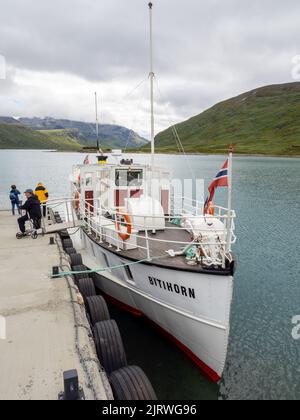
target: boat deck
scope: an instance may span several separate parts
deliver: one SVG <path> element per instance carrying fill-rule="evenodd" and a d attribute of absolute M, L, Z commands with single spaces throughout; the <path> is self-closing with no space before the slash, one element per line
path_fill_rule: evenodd
<path fill-rule="evenodd" d="M 181 228 L 178 228 L 173 224 L 167 221 L 166 226 L 173 229 L 167 229 L 163 231 L 157 231 L 153 234 L 149 230 L 148 235 L 150 246 L 150 254 L 154 259 L 148 263 L 166 268 L 177 270 L 188 271 L 203 273 L 204 272 L 219 275 L 226 275 L 230 274 L 231 269 L 223 269 L 219 267 L 208 267 L 200 264 L 194 265 L 188 265 L 185 256 L 170 257 L 166 252 L 170 249 L 174 250 L 175 252 L 180 251 L 189 243 L 192 241 L 191 236 L 189 233 Z M 140 232 L 139 234 L 140 238 L 137 238 L 138 247 L 131 250 L 117 250 L 117 247 L 111 246 L 106 242 L 99 244 L 104 248 L 120 256 L 133 261 L 137 261 L 147 259 L 147 254 L 146 245 L 145 232 Z M 95 237 L 92 235 L 89 236 L 95 241 Z M 173 243 L 174 242 L 183 242 L 183 244 Z"/>

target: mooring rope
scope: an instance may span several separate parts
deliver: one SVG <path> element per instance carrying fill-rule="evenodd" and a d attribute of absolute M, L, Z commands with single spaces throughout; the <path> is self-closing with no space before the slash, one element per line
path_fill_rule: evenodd
<path fill-rule="evenodd" d="M 52 276 L 53 278 L 60 277 L 68 276 L 78 274 L 84 274 L 97 273 L 102 272 L 109 271 L 138 264 L 145 262 L 151 262 L 154 260 L 162 259 L 167 257 L 167 255 L 162 255 L 164 256 L 151 257 L 150 259 L 148 258 L 132 262 L 126 264 L 122 264 L 114 266 L 105 267 L 101 267 L 89 270 L 79 271 L 65 271 L 58 274 Z"/>

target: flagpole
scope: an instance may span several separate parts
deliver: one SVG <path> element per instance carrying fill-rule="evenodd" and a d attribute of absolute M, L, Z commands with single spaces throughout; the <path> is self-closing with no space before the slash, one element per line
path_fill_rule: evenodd
<path fill-rule="evenodd" d="M 233 153 L 233 145 L 229 145 L 228 173 L 228 203 L 227 224 L 226 222 L 227 228 L 226 249 L 226 253 L 228 254 L 231 250 L 231 238 L 232 220 L 231 216 L 232 210 L 232 173 Z"/>

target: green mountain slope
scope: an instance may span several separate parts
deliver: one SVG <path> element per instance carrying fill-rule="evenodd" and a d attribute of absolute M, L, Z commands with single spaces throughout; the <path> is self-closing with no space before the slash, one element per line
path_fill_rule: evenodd
<path fill-rule="evenodd" d="M 251 91 L 220 103 L 200 114 L 175 126 L 186 152 L 221 153 L 226 152 L 229 143 L 234 143 L 236 153 L 249 154 L 284 155 L 293 156 L 300 155 L 300 83 L 285 84 L 268 86 Z M 178 150 L 171 126 L 170 128 L 156 135 L 156 150 L 163 152 L 174 152 Z"/>
<path fill-rule="evenodd" d="M 19 118 L 18 122 L 34 130 L 54 130 L 59 129 L 72 130 L 74 133 L 77 132 L 77 141 L 84 146 L 96 146 L 96 128 L 95 123 L 91 123 L 62 119 L 57 119 L 49 117 L 44 118 Z M 140 136 L 134 131 L 118 125 L 104 124 L 100 124 L 99 128 L 100 136 L 100 143 L 103 148 L 120 148 L 124 149 L 126 145 L 133 148 L 140 147 L 147 144 L 148 141 Z"/>
<path fill-rule="evenodd" d="M 68 150 L 81 150 L 82 146 L 69 133 L 61 132 L 58 133 L 54 132 L 41 132 L 32 130 L 19 124 L 5 123 L 0 122 L 0 149 L 43 149 Z"/>

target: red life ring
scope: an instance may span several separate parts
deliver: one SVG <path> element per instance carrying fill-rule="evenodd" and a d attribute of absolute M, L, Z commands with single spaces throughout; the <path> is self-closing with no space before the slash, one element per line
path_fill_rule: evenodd
<path fill-rule="evenodd" d="M 215 215 L 215 209 L 214 205 L 212 201 L 209 201 L 208 206 L 208 208 L 206 214 L 213 216 Z"/>
<path fill-rule="evenodd" d="M 214 205 L 212 201 L 209 201 L 207 205 L 204 210 L 204 215 L 209 215 L 214 216 L 215 214 L 215 209 Z"/>
<path fill-rule="evenodd" d="M 116 228 L 118 232 L 119 237 L 124 241 L 126 241 L 130 238 L 132 231 L 132 221 L 129 215 L 125 213 L 119 212 L 117 213 L 116 214 Z M 126 233 L 122 233 L 121 230 L 121 224 L 119 218 L 120 215 L 125 221 L 126 223 Z"/>
<path fill-rule="evenodd" d="M 79 194 L 76 190 L 74 197 L 74 206 L 75 210 L 78 210 L 79 208 Z"/>

